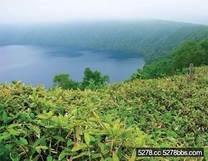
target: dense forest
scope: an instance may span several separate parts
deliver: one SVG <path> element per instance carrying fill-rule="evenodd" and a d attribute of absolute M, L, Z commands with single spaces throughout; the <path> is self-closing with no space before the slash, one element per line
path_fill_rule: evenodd
<path fill-rule="evenodd" d="M 142 21 L 116 21 L 108 22 L 110 21 L 102 22 L 88 22 L 53 25 L 42 25 L 30 26 L 28 25 L 11 27 L 13 26 L 0 26 L 0 45 L 15 44 L 50 45 L 75 46 L 84 47 L 93 49 L 115 51 L 121 51 L 128 52 L 131 54 L 136 54 L 144 56 L 146 63 L 149 63 L 162 58 L 167 57 L 171 50 L 180 45 L 184 41 L 189 39 L 198 40 L 208 37 L 208 27 L 206 26 L 186 23 L 173 22 L 169 21 L 149 20 Z"/>
<path fill-rule="evenodd" d="M 131 80 L 136 79 L 145 79 L 163 77 L 181 73 L 187 74 L 189 71 L 188 67 L 191 63 L 195 66 L 197 66 L 208 65 L 208 39 L 201 39 L 203 40 L 196 42 L 198 41 L 189 40 L 182 43 L 179 47 L 175 49 L 170 52 L 168 57 L 145 65 L 143 69 L 139 69 L 132 75 Z"/>

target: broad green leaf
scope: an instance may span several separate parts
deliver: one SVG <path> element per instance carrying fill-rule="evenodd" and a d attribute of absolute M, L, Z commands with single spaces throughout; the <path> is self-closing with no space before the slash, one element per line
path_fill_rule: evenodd
<path fill-rule="evenodd" d="M 79 158 L 83 156 L 89 156 L 89 152 L 87 151 L 80 153 L 79 155 L 75 156 L 72 158 L 73 160 Z"/>
<path fill-rule="evenodd" d="M 36 155 L 34 159 L 32 160 L 35 161 L 39 161 L 40 157 L 40 155 Z"/>
<path fill-rule="evenodd" d="M 4 111 L 6 110 L 3 110 L 2 119 L 5 124 L 9 119 L 6 112 Z"/>
<path fill-rule="evenodd" d="M 27 126 L 29 127 L 29 128 L 36 133 L 37 137 L 40 137 L 40 133 L 41 131 L 39 127 L 37 126 L 35 126 L 31 124 Z"/>
<path fill-rule="evenodd" d="M 70 154 L 67 152 L 67 149 L 64 149 L 60 154 L 58 158 L 59 160 L 63 160 L 65 157 L 66 156 Z"/>
<path fill-rule="evenodd" d="M 106 161 L 112 161 L 112 158 L 111 157 L 107 157 L 103 160 Z"/>
<path fill-rule="evenodd" d="M 48 119 L 52 117 L 54 113 L 52 112 L 54 111 L 49 111 L 51 112 L 41 114 L 40 113 L 37 117 L 41 119 Z"/>
<path fill-rule="evenodd" d="M 54 136 L 52 137 L 58 141 L 65 142 L 65 138 L 64 140 L 61 136 Z"/>
<path fill-rule="evenodd" d="M 119 159 L 116 153 L 113 153 L 112 161 L 119 161 Z"/>
<path fill-rule="evenodd" d="M 6 140 L 10 138 L 11 136 L 12 135 L 6 132 L 3 133 L 1 133 L 0 139 L 0 143 L 2 140 Z"/>
<path fill-rule="evenodd" d="M 102 154 L 100 153 L 96 153 L 92 155 L 93 160 L 94 159 L 101 158 L 102 156 Z"/>
<path fill-rule="evenodd" d="M 47 158 L 47 161 L 53 161 L 52 155 L 51 157 L 50 154 Z"/>
<path fill-rule="evenodd" d="M 103 123 L 104 127 L 104 128 L 108 130 L 108 132 L 112 133 L 112 129 L 110 125 L 106 123 Z"/>
<path fill-rule="evenodd" d="M 100 119 L 99 115 L 97 115 L 93 110 L 93 114 L 97 120 L 98 122 Z"/>
<path fill-rule="evenodd" d="M 176 132 L 172 131 L 168 131 L 167 134 L 168 135 L 172 137 L 177 138 L 178 134 Z"/>
<path fill-rule="evenodd" d="M 59 156 L 59 160 L 61 160 L 68 154 L 64 151 L 62 151 Z"/>
<path fill-rule="evenodd" d="M 100 142 L 99 141 L 98 145 L 100 149 L 102 154 L 107 155 L 105 154 L 109 153 L 109 151 L 108 146 L 107 146 L 104 144 Z"/>
<path fill-rule="evenodd" d="M 83 134 L 82 129 L 83 128 L 77 127 L 76 130 L 75 135 L 77 140 L 80 141 L 81 139 L 81 135 Z"/>
<path fill-rule="evenodd" d="M 36 140 L 33 145 L 33 148 L 37 147 L 40 143 L 41 145 L 41 141 L 42 142 L 44 138 L 40 138 Z"/>
<path fill-rule="evenodd" d="M 23 145 L 27 145 L 28 143 L 28 141 L 24 138 L 20 137 L 20 141 L 22 144 Z"/>
<path fill-rule="evenodd" d="M 67 147 L 68 147 L 73 144 L 72 140 L 70 139 L 68 139 L 67 143 Z"/>
<path fill-rule="evenodd" d="M 91 144 L 90 143 L 90 135 L 87 133 L 84 134 L 84 139 L 87 145 Z"/>
<path fill-rule="evenodd" d="M 13 129 L 15 127 L 21 127 L 22 124 L 15 123 L 17 124 L 12 124 L 8 126 L 8 129 Z"/>
<path fill-rule="evenodd" d="M 86 144 L 80 143 L 76 143 L 74 147 L 73 146 L 72 151 L 77 151 L 83 149 L 84 149 L 88 146 Z"/>
<path fill-rule="evenodd" d="M 39 146 L 35 147 L 35 148 L 38 153 L 41 153 L 41 150 L 47 150 L 49 148 L 46 146 Z"/>
<path fill-rule="evenodd" d="M 21 133 L 20 132 L 11 128 L 9 128 L 7 129 L 10 134 L 16 136 L 17 136 Z"/>

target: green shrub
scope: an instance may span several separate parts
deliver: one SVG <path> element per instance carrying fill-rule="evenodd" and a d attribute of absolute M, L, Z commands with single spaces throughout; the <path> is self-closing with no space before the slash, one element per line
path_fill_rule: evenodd
<path fill-rule="evenodd" d="M 161 79 L 139 80 L 118 84 L 113 84 L 104 89 L 94 90 L 85 89 L 84 91 L 78 90 L 64 90 L 60 88 L 54 88 L 46 91 L 42 86 L 35 87 L 27 86 L 19 82 L 11 84 L 0 84 L 0 159 L 3 160 L 49 160 L 118 160 L 133 160 L 137 159 L 135 149 L 138 147 L 207 147 L 208 133 L 208 91 L 208 73 L 207 75 L 208 67 L 203 67 L 195 69 L 195 78 L 192 84 L 188 84 L 186 76 L 174 76 Z M 146 158 L 146 160 L 164 160 L 168 158 Z M 186 158 L 174 158 L 174 160 L 183 160 Z M 139 160 L 145 160 L 143 157 Z"/>

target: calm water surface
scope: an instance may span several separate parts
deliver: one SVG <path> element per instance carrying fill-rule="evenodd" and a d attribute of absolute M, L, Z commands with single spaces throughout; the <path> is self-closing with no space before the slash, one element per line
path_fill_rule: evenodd
<path fill-rule="evenodd" d="M 48 88 L 52 86 L 53 82 L 52 82 L 54 75 L 61 73 L 69 73 L 71 78 L 77 81 L 81 81 L 83 76 L 84 68 L 89 67 L 93 70 L 99 70 L 102 74 L 106 74 L 110 76 L 110 82 L 120 82 L 130 78 L 131 74 L 135 72 L 137 68 L 141 68 L 145 65 L 144 58 L 133 55 L 125 53 L 108 52 L 88 50 L 83 48 L 67 48 L 59 47 L 39 46 L 17 45 L 11 45 L 7 46 L 0 46 L 0 82 L 10 82 L 14 80 L 20 80 L 24 83 L 35 86 L 39 84 L 44 84 Z"/>

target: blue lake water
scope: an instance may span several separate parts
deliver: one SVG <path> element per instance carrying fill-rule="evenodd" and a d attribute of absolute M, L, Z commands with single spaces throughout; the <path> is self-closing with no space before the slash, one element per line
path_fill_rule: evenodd
<path fill-rule="evenodd" d="M 44 84 L 47 88 L 51 87 L 53 83 L 53 79 L 54 75 L 62 73 L 69 73 L 71 78 L 77 81 L 81 81 L 83 76 L 84 71 L 86 67 L 90 67 L 93 70 L 98 70 L 103 74 L 110 75 L 110 82 L 121 82 L 125 80 L 130 78 L 131 74 L 135 72 L 137 68 L 142 68 L 145 63 L 143 58 L 132 54 L 119 52 L 114 52 L 94 51 L 89 49 L 81 48 L 76 48 L 68 47 L 70 48 L 61 47 L 41 46 L 19 45 L 10 45 L 6 46 L 0 46 L 0 82 L 10 82 L 14 80 L 20 80 L 26 84 L 35 86 L 39 84 Z"/>

